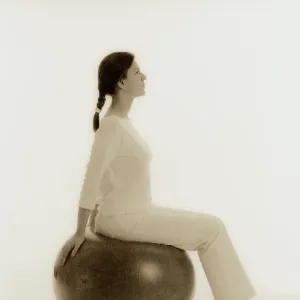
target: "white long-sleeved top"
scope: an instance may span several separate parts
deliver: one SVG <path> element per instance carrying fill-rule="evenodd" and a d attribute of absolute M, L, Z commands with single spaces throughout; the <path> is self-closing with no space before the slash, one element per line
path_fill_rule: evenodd
<path fill-rule="evenodd" d="M 135 128 L 130 120 L 114 115 L 106 116 L 101 119 L 99 129 L 95 132 L 95 136 L 80 195 L 79 206 L 88 209 L 94 209 L 96 204 L 99 204 L 98 211 L 102 214 L 113 215 L 139 211 L 144 209 L 152 203 L 150 169 L 150 165 L 152 157 L 152 153 L 150 147 Z"/>

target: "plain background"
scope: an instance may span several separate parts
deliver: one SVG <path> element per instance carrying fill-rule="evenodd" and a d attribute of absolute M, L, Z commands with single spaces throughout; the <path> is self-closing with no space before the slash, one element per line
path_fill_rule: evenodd
<path fill-rule="evenodd" d="M 141 69 L 147 76 L 145 97 L 135 98 L 130 115 L 132 121 L 147 140 L 154 153 L 152 171 L 153 199 L 159 204 L 215 214 L 223 219 L 247 271 L 257 289 L 263 291 L 300 294 L 300 263 L 299 178 L 300 159 L 299 128 L 299 52 L 299 2 L 283 0 L 177 1 L 13 1 L 0 1 L 0 23 L 1 45 L 0 49 L 1 81 L 0 98 L 1 162 L 1 215 L 0 298 L 7 300 L 54 300 L 51 282 L 52 270 L 57 252 L 76 227 L 79 195 L 93 139 L 92 120 L 98 96 L 97 68 L 102 58 L 112 51 L 129 51 L 134 53 Z M 195 299 L 212 299 L 211 292 L 195 253 L 190 253 L 197 272 L 197 291 Z M 108 97 L 105 110 L 111 102 Z"/>

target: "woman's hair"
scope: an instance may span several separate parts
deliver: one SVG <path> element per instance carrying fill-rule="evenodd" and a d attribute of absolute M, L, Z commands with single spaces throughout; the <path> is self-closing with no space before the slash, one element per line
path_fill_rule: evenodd
<path fill-rule="evenodd" d="M 134 58 L 134 54 L 127 52 L 113 52 L 105 57 L 101 62 L 98 68 L 98 85 L 99 95 L 98 99 L 97 106 L 101 111 L 106 101 L 105 95 L 114 95 L 116 91 L 117 85 L 119 81 L 127 78 L 127 71 L 131 66 L 133 62 Z M 99 113 L 96 111 L 93 120 L 93 131 L 96 132 L 99 127 Z"/>

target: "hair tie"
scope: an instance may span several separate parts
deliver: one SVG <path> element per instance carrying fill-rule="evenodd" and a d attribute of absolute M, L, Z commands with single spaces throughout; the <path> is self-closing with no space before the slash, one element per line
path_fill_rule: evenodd
<path fill-rule="evenodd" d="M 101 112 L 101 108 L 100 110 L 97 106 L 95 110 L 96 113 L 100 113 Z"/>

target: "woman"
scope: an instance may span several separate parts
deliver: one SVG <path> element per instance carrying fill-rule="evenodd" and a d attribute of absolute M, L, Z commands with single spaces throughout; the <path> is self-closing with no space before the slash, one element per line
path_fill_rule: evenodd
<path fill-rule="evenodd" d="M 114 52 L 105 57 L 100 64 L 98 71 L 98 83 L 99 95 L 96 112 L 93 121 L 95 136 L 90 158 L 87 168 L 79 202 L 78 221 L 77 229 L 73 237 L 69 240 L 64 248 L 61 264 L 63 265 L 70 254 L 74 256 L 85 239 L 84 235 L 89 216 L 94 231 L 110 237 L 128 241 L 138 241 L 172 245 L 185 250 L 197 251 L 214 296 L 216 300 L 246 300 L 251 299 L 255 296 L 256 292 L 243 267 L 233 246 L 224 224 L 218 217 L 202 213 L 157 206 L 152 201 L 149 171 L 152 154 L 150 149 L 133 125 L 128 117 L 129 112 L 134 98 L 144 95 L 145 82 L 146 77 L 139 69 L 133 54 L 126 52 Z M 108 111 L 99 124 L 99 114 L 104 104 L 106 95 L 112 95 L 112 103 Z"/>

